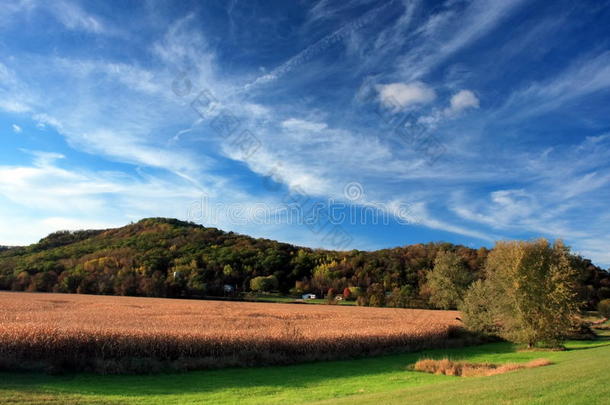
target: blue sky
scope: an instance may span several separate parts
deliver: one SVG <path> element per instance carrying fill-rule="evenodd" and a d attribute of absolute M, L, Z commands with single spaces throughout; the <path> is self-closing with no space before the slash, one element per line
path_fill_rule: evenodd
<path fill-rule="evenodd" d="M 119 226 L 149 216 L 175 217 L 248 234 L 314 247 L 370 249 L 441 240 L 473 246 L 492 246 L 495 240 L 532 237 L 562 238 L 578 252 L 605 266 L 610 265 L 610 59 L 610 1 L 366 1 L 136 1 L 16 0 L 3 3 L 0 19 L 0 244 L 29 244 L 56 230 Z"/>

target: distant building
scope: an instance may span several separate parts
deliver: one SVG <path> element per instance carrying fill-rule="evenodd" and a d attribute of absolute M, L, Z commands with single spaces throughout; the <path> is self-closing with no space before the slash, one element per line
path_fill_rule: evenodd
<path fill-rule="evenodd" d="M 316 295 L 315 294 L 307 293 L 309 294 L 304 294 L 302 295 L 302 299 L 306 300 L 311 299 L 316 299 Z"/>
<path fill-rule="evenodd" d="M 235 290 L 234 286 L 226 284 L 225 284 L 223 288 L 225 293 L 233 293 Z"/>

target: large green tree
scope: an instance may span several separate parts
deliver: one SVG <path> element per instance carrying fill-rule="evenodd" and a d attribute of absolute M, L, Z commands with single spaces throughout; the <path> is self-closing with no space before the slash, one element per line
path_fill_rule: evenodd
<path fill-rule="evenodd" d="M 461 301 L 468 287 L 473 282 L 473 275 L 466 267 L 462 258 L 453 252 L 440 250 L 436 256 L 433 270 L 428 273 L 427 278 L 427 288 L 430 295 L 429 301 L 434 307 L 442 309 L 449 309 L 456 308 Z"/>

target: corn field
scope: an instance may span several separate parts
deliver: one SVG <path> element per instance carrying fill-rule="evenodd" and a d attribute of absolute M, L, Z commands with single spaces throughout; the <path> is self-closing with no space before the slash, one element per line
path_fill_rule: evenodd
<path fill-rule="evenodd" d="M 0 292 L 0 369 L 43 369 L 48 371 L 83 370 L 104 373 L 147 372 L 294 363 L 301 361 L 325 360 L 383 353 L 395 350 L 405 351 L 433 347 L 444 347 L 451 344 L 454 331 L 458 329 L 457 312 L 382 308 L 209 301 L 105 296 Z"/>

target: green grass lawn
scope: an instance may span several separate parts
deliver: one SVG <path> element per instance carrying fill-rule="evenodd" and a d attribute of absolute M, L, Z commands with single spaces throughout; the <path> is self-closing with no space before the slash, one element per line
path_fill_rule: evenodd
<path fill-rule="evenodd" d="M 343 361 L 324 362 L 278 367 L 231 369 L 145 376 L 105 376 L 81 374 L 56 376 L 30 373 L 0 373 L 0 403 L 40 404 L 113 404 L 287 404 L 310 403 L 356 404 L 427 403 L 525 404 L 538 403 L 567 404 L 610 404 L 610 340 L 597 340 L 588 342 L 569 342 L 567 352 L 519 351 L 510 343 L 497 343 L 452 350 L 431 350 L 422 352 Z M 537 358 L 546 358 L 556 363 L 550 366 L 523 370 L 496 376 L 467 378 L 433 375 L 404 370 L 406 366 L 425 356 L 430 357 L 448 357 L 479 362 L 523 362 Z"/>

